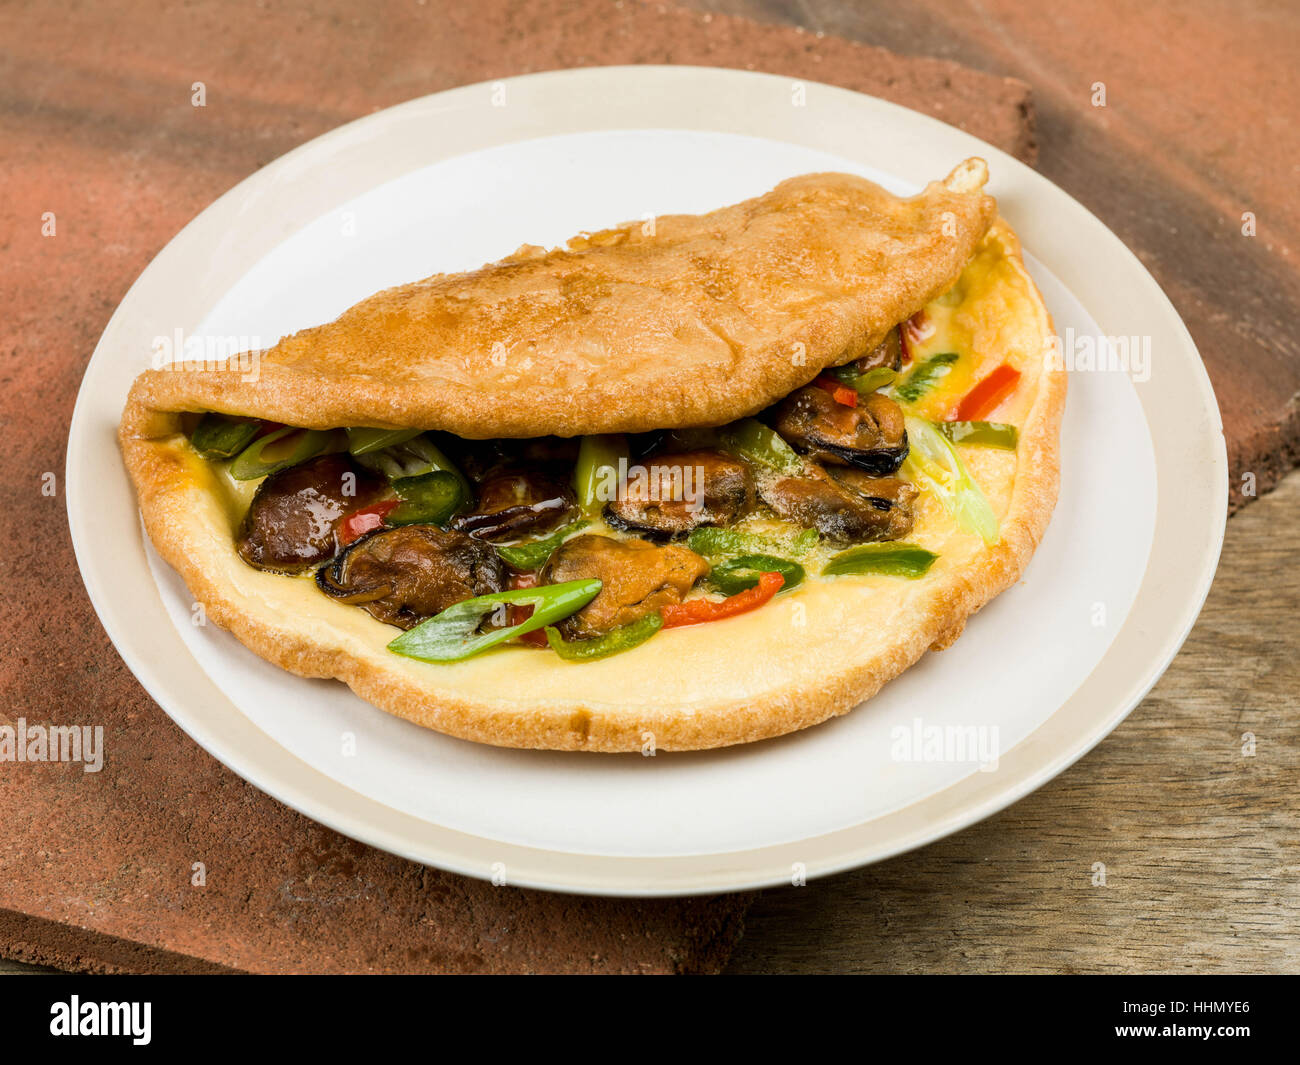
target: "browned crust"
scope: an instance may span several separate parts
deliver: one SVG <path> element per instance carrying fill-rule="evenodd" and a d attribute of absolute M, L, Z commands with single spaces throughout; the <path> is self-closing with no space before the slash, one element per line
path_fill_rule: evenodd
<path fill-rule="evenodd" d="M 806 383 L 831 364 L 848 362 L 952 284 L 995 216 L 995 201 L 981 191 L 988 174 L 983 160 L 969 159 L 913 199 L 901 200 L 863 178 L 846 174 L 812 174 L 790 179 L 763 196 L 703 215 L 660 216 L 650 232 L 640 221 L 576 238 L 564 249 L 525 248 L 505 260 L 463 274 L 439 275 L 377 293 L 326 325 L 297 332 L 259 354 L 256 369 L 157 369 L 142 374 L 131 389 L 134 404 L 160 411 L 214 410 L 314 428 L 360 425 L 447 430 L 467 438 L 608 433 L 720 424 L 754 413 Z"/>
<path fill-rule="evenodd" d="M 235 592 L 221 571 L 228 558 L 241 567 L 226 529 L 216 529 L 199 513 L 211 502 L 197 463 L 186 460 L 186 445 L 177 445 L 178 415 L 147 409 L 134 393 L 123 418 L 120 440 L 139 495 L 147 532 L 163 558 L 179 572 L 210 617 L 263 658 L 297 675 L 340 678 L 362 698 L 391 713 L 452 736 L 501 746 L 611 752 L 640 750 L 650 737 L 658 750 L 709 749 L 786 734 L 848 712 L 932 649 L 946 647 L 959 635 L 969 616 L 1018 579 L 1039 542 L 1056 501 L 1059 478 L 1058 436 L 1066 389 L 1066 376 L 1047 355 L 1052 322 L 1021 262 L 1018 241 L 1002 223 L 998 228 L 1033 297 L 1044 352 L 1036 395 L 1022 423 L 1015 478 L 999 544 L 982 552 L 976 565 L 910 582 L 898 609 L 899 628 L 861 655 L 840 638 L 845 626 L 870 624 L 877 610 L 852 583 L 814 582 L 755 613 L 712 625 L 666 632 L 634 651 L 600 662 L 573 665 L 541 653 L 506 649 L 454 667 L 428 666 L 376 651 L 362 612 L 321 599 L 311 620 L 266 608 Z M 514 654 L 518 684 L 503 690 L 500 678 L 507 664 L 502 655 Z M 755 675 L 738 697 L 736 663 Z M 807 621 L 791 621 L 800 601 L 807 604 Z"/>

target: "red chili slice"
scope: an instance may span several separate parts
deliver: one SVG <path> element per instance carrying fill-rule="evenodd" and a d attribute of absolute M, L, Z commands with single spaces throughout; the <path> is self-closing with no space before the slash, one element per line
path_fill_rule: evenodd
<path fill-rule="evenodd" d="M 540 582 L 538 572 L 523 572 L 521 573 L 511 573 L 508 586 L 512 589 L 524 589 L 537 587 Z M 507 624 L 512 625 L 520 624 L 532 615 L 534 608 L 531 604 L 510 604 L 507 610 Z M 540 629 L 519 635 L 516 641 L 545 648 L 549 646 L 544 631 Z"/>
<path fill-rule="evenodd" d="M 760 575 L 757 585 L 718 602 L 706 599 L 697 599 L 664 607 L 661 612 L 665 628 L 709 622 L 739 615 L 762 606 L 774 597 L 786 582 L 783 575 L 777 572 L 765 572 Z"/>
<path fill-rule="evenodd" d="M 855 389 L 827 376 L 820 376 L 813 382 L 819 387 L 830 393 L 837 403 L 854 408 L 858 405 L 858 393 Z"/>
<path fill-rule="evenodd" d="M 948 420 L 957 421 L 971 421 L 983 419 L 1003 402 L 1015 389 L 1021 377 L 1021 372 L 1004 362 L 977 383 L 952 412 Z"/>
<path fill-rule="evenodd" d="M 345 517 L 339 526 L 338 537 L 341 546 L 346 546 L 366 533 L 382 527 L 387 516 L 401 504 L 399 499 L 380 501 L 352 512 Z"/>
<path fill-rule="evenodd" d="M 900 345 L 903 362 L 913 361 L 915 356 L 911 350 L 911 345 L 919 344 L 930 337 L 933 333 L 933 328 L 927 317 L 926 312 L 922 309 L 900 325 L 899 331 Z"/>

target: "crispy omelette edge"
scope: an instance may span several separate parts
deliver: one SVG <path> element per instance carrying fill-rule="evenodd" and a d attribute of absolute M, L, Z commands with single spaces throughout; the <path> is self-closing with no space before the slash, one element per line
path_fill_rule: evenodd
<path fill-rule="evenodd" d="M 232 371 L 180 372 L 166 368 L 145 370 L 132 385 L 129 402 L 159 412 L 207 410 L 253 416 L 306 428 L 331 428 L 347 424 L 441 429 L 469 439 L 548 435 L 573 436 L 721 424 L 754 413 L 806 384 L 856 346 L 864 355 L 896 324 L 945 290 L 968 262 L 997 214 L 995 200 L 982 191 L 988 177 L 986 162 L 974 156 L 957 165 L 944 180 L 931 182 L 918 196 L 901 200 L 865 179 L 855 179 L 859 194 L 880 213 L 886 227 L 880 238 L 886 244 L 898 239 L 887 218 L 901 207 L 913 212 L 947 205 L 953 232 L 926 246 L 895 249 L 897 278 L 878 305 L 852 306 L 851 298 L 834 299 L 814 321 L 801 322 L 801 358 L 791 358 L 792 335 L 770 335 L 736 348 L 726 371 L 657 364 L 628 372 L 601 363 L 581 387 L 581 402 L 572 402 L 574 388 L 542 371 L 508 385 L 484 387 L 439 376 L 419 381 L 386 377 L 392 353 L 380 353 L 369 366 L 341 371 L 328 360 L 315 367 L 303 352 L 314 345 L 356 347 L 356 320 L 406 313 L 402 295 L 418 285 L 511 268 L 512 258 L 463 275 L 442 275 L 375 293 L 329 323 L 291 334 L 260 355 L 254 380 Z M 848 175 L 828 174 L 792 178 L 767 194 L 719 211 L 759 203 L 791 183 L 812 178 L 843 179 Z M 423 343 L 444 346 L 446 339 L 435 330 Z M 668 216 L 700 222 L 720 212 L 696 216 Z M 136 423 L 143 435 L 159 435 L 146 423 Z M 167 421 L 153 423 L 167 432 Z"/>

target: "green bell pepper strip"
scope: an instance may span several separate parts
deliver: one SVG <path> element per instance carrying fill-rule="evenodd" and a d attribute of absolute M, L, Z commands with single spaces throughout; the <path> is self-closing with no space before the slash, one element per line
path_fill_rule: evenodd
<path fill-rule="evenodd" d="M 594 518 L 600 513 L 606 503 L 612 500 L 617 489 L 620 472 L 620 461 L 627 462 L 628 447 L 624 436 L 616 434 L 585 436 L 581 438 L 578 457 L 574 473 L 574 485 L 580 510 L 587 518 Z"/>
<path fill-rule="evenodd" d="M 262 424 L 259 419 L 242 418 L 209 412 L 203 415 L 190 438 L 191 444 L 203 458 L 213 461 L 229 460 L 242 452 L 252 441 Z"/>
<path fill-rule="evenodd" d="M 468 483 L 458 469 L 427 436 L 417 435 L 399 443 L 393 444 L 378 450 L 354 451 L 353 454 L 363 466 L 385 475 L 390 481 L 417 476 L 434 471 L 442 471 L 452 474 L 461 482 L 468 496 L 469 492 Z"/>
<path fill-rule="evenodd" d="M 850 364 L 845 366 L 837 367 L 830 371 L 831 375 L 842 383 L 854 388 L 859 394 L 866 395 L 888 385 L 893 384 L 898 378 L 898 372 L 887 366 L 878 366 L 860 373 Z"/>
<path fill-rule="evenodd" d="M 748 554 L 726 560 L 713 566 L 707 579 L 724 594 L 730 596 L 758 585 L 760 575 L 765 572 L 778 572 L 785 580 L 780 590 L 785 591 L 801 583 L 805 576 L 804 567 L 793 561 L 766 554 Z"/>
<path fill-rule="evenodd" d="M 230 475 L 237 480 L 251 480 L 258 479 L 303 462 L 328 451 L 334 442 L 334 434 L 329 431 L 307 430 L 285 427 L 255 440 L 237 455 L 230 467 Z M 286 445 L 290 447 L 288 453 L 277 459 L 267 457 L 267 449 L 282 441 L 287 441 L 277 450 L 282 451 Z M 300 434 L 296 438 L 288 439 L 292 434 Z"/>
<path fill-rule="evenodd" d="M 815 529 L 802 530 L 787 542 L 750 533 L 709 526 L 701 526 L 693 530 L 688 537 L 687 546 L 699 555 L 710 556 L 754 554 L 767 554 L 774 550 L 797 556 L 804 555 L 819 543 L 819 535 Z"/>
<path fill-rule="evenodd" d="M 915 579 L 924 575 L 938 557 L 935 553 L 911 544 L 903 543 L 860 544 L 834 556 L 821 571 L 824 576 L 866 574 L 879 574 Z"/>
<path fill-rule="evenodd" d="M 906 479 L 932 491 L 964 531 L 979 535 L 988 544 L 997 543 L 999 538 L 999 522 L 982 490 L 971 477 L 952 442 L 930 422 L 906 415 L 905 422 L 910 448 L 909 455 L 902 468 Z"/>
<path fill-rule="evenodd" d="M 1014 425 L 1003 423 L 984 421 L 943 421 L 934 423 L 941 433 L 953 443 L 972 446 L 982 446 L 1015 451 L 1018 445 L 1018 428 Z"/>
<path fill-rule="evenodd" d="M 387 524 L 397 526 L 415 524 L 444 525 L 467 501 L 463 483 L 453 474 L 443 470 L 435 470 L 416 476 L 399 478 L 392 481 L 391 486 L 402 502 L 385 519 Z"/>
<path fill-rule="evenodd" d="M 934 354 L 917 365 L 911 372 L 894 390 L 897 398 L 909 403 L 914 403 L 935 387 L 940 380 L 950 372 L 951 366 L 958 360 L 959 354 L 952 352 Z"/>
<path fill-rule="evenodd" d="M 515 570 L 525 572 L 539 569 L 547 562 L 551 555 L 569 535 L 587 526 L 589 522 L 584 519 L 566 525 L 545 537 L 516 545 L 496 546 L 497 554 Z"/>
<path fill-rule="evenodd" d="M 722 445 L 725 450 L 752 462 L 786 473 L 795 474 L 804 468 L 804 461 L 784 439 L 771 428 L 754 418 L 746 418 L 727 426 L 721 433 Z"/>
<path fill-rule="evenodd" d="M 472 492 L 468 481 L 461 472 L 427 436 L 419 434 L 377 450 L 352 451 L 353 455 L 360 464 L 387 477 L 403 502 L 388 520 L 390 524 L 402 525 L 424 523 L 442 525 L 472 502 Z"/>
<path fill-rule="evenodd" d="M 552 625 L 585 607 L 601 590 L 604 582 L 594 578 L 526 589 L 515 589 L 468 599 L 454 605 L 397 637 L 387 645 L 389 650 L 404 656 L 428 662 L 449 662 L 460 661 L 521 635 Z M 522 623 L 481 633 L 476 631 L 487 616 L 506 605 L 533 605 L 534 611 Z"/>
<path fill-rule="evenodd" d="M 346 431 L 348 438 L 348 451 L 355 456 L 368 454 L 404 443 L 422 434 L 423 430 L 415 429 L 383 429 L 368 427 L 348 427 Z"/>
<path fill-rule="evenodd" d="M 548 644 L 561 658 L 571 661 L 589 661 L 631 649 L 648 640 L 664 626 L 660 614 L 652 613 L 626 625 L 621 626 L 595 638 L 571 641 L 564 640 L 557 629 L 551 626 L 546 627 L 545 634 Z"/>

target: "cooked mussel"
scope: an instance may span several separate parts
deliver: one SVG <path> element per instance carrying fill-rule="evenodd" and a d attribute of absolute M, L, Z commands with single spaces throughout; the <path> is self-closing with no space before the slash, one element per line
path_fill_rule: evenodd
<path fill-rule="evenodd" d="M 902 348 L 899 328 L 895 327 L 889 331 L 879 345 L 866 355 L 856 360 L 852 365 L 856 373 L 862 374 L 874 369 L 883 368 L 898 371 L 902 363 Z"/>
<path fill-rule="evenodd" d="M 518 439 L 500 438 L 484 440 L 469 440 L 446 434 L 437 434 L 436 440 L 439 445 L 470 481 L 477 485 L 506 470 L 524 467 L 541 469 L 552 474 L 571 467 L 577 458 L 578 440 L 551 436 Z"/>
<path fill-rule="evenodd" d="M 804 475 L 768 478 L 760 482 L 759 495 L 779 516 L 802 526 L 814 528 L 827 539 L 839 542 L 883 541 L 900 539 L 910 531 L 913 520 L 912 503 L 918 492 L 909 482 L 890 477 L 878 478 L 854 468 L 823 468 L 810 463 Z"/>
<path fill-rule="evenodd" d="M 259 484 L 236 538 L 237 551 L 246 563 L 257 568 L 277 572 L 297 573 L 333 556 L 337 550 L 336 531 L 344 516 L 372 501 L 385 490 L 386 482 L 354 462 L 346 453 L 327 454 L 271 474 Z"/>
<path fill-rule="evenodd" d="M 824 463 L 856 467 L 876 476 L 886 476 L 896 471 L 909 453 L 903 414 L 897 403 L 882 394 L 872 393 L 859 397 L 856 407 L 839 403 L 827 390 L 814 386 L 807 386 L 793 393 L 774 408 L 771 423 L 774 429 L 797 450 Z"/>
<path fill-rule="evenodd" d="M 542 572 L 542 584 L 557 583 L 594 577 L 604 582 L 601 591 L 587 606 L 559 624 L 560 631 L 568 638 L 589 638 L 633 622 L 670 604 L 679 603 L 696 581 L 708 573 L 709 565 L 702 557 L 685 547 L 677 545 L 659 546 L 639 540 L 622 541 L 600 535 L 584 534 L 568 540 L 555 551 Z"/>
<path fill-rule="evenodd" d="M 361 606 L 381 622 L 407 629 L 463 600 L 504 590 L 507 582 L 507 569 L 490 545 L 460 532 L 431 525 L 410 525 L 376 531 L 355 541 L 331 562 L 317 570 L 317 584 L 324 593 L 341 602 Z"/>
<path fill-rule="evenodd" d="M 618 497 L 607 504 L 605 511 L 606 520 L 614 527 L 664 538 L 688 533 L 697 526 L 730 524 L 753 507 L 754 493 L 751 477 L 745 464 L 716 450 L 696 450 L 680 452 L 657 452 L 646 457 L 632 470 Z"/>
<path fill-rule="evenodd" d="M 491 474 L 478 486 L 476 503 L 473 510 L 458 517 L 453 523 L 454 528 L 481 540 L 502 541 L 550 530 L 566 519 L 576 506 L 576 496 L 570 484 L 560 477 L 538 469 L 506 469 Z"/>

